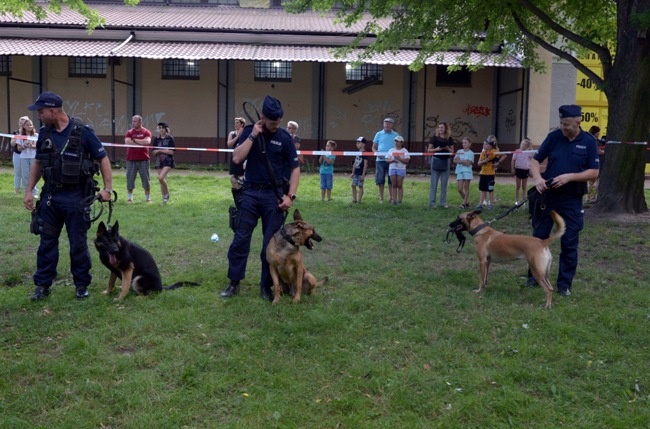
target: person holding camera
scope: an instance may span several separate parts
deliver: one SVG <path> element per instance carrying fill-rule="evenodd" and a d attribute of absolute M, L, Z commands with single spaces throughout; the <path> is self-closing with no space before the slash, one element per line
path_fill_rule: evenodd
<path fill-rule="evenodd" d="M 36 301 L 46 298 L 50 293 L 50 288 L 56 276 L 59 257 L 59 237 L 65 225 L 70 246 L 71 271 L 77 299 L 83 299 L 89 296 L 88 287 L 92 279 L 90 272 L 92 264 L 87 242 L 87 232 L 90 226 L 89 206 L 81 204 L 88 197 L 94 195 L 96 182 L 92 176 L 101 171 L 104 187 L 99 193 L 102 201 L 110 201 L 112 192 L 112 178 L 111 165 L 104 147 L 92 128 L 73 118 L 69 117 L 63 109 L 61 97 L 51 92 L 43 92 L 28 109 L 38 113 L 38 119 L 45 125 L 40 129 L 36 146 L 35 160 L 31 168 L 24 198 L 24 207 L 33 212 L 32 232 L 41 236 L 37 256 L 37 268 L 33 278 L 35 288 L 31 300 Z M 33 190 L 41 176 L 45 181 L 41 194 L 41 198 L 35 211 Z"/>

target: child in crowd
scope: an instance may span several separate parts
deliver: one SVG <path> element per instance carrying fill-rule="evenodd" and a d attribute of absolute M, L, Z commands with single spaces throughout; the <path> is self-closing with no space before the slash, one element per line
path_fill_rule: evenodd
<path fill-rule="evenodd" d="M 364 155 L 357 155 L 355 158 L 351 175 L 352 181 L 351 185 L 353 198 L 352 203 L 360 203 L 363 197 L 364 191 L 364 182 L 367 171 L 368 163 L 368 157 Z M 356 141 L 357 150 L 360 152 L 365 152 L 366 148 L 366 141 L 365 137 L 361 136 Z"/>
<path fill-rule="evenodd" d="M 391 180 L 391 184 L 393 191 L 394 200 L 390 201 L 392 205 L 401 204 L 403 197 L 403 184 L 406 174 L 406 167 L 410 160 L 410 156 L 407 149 L 403 148 L 404 142 L 403 137 L 398 135 L 394 140 L 395 148 L 392 148 L 387 152 L 386 159 L 389 165 L 389 176 Z"/>
<path fill-rule="evenodd" d="M 462 149 L 457 151 L 453 161 L 456 164 L 455 173 L 457 177 L 457 183 L 458 191 L 462 199 L 462 202 L 458 208 L 465 209 L 470 207 L 469 200 L 470 184 L 473 179 L 473 173 L 472 169 L 474 162 L 474 153 L 470 149 L 472 141 L 468 136 L 462 139 Z"/>
<path fill-rule="evenodd" d="M 514 173 L 516 181 L 516 203 L 517 203 L 526 197 L 527 189 L 527 180 L 529 176 L 530 163 L 534 153 L 532 152 L 525 152 L 532 150 L 532 143 L 529 138 L 524 138 L 520 143 L 520 150 L 513 153 L 511 163 L 511 169 Z"/>
<path fill-rule="evenodd" d="M 496 137 L 493 135 L 489 135 L 484 142 L 482 151 L 479 158 L 478 164 L 481 168 L 479 175 L 479 190 L 481 191 L 479 205 L 475 208 L 482 211 L 484 202 L 488 204 L 487 208 L 489 210 L 493 209 L 494 203 L 494 188 L 495 184 L 496 170 L 502 159 L 497 154 L 498 150 Z"/>
<path fill-rule="evenodd" d="M 337 156 L 329 154 L 331 155 L 322 155 L 319 157 L 320 171 L 321 200 L 324 201 L 326 196 L 328 201 L 331 201 L 331 191 L 333 187 L 333 179 L 334 163 Z M 327 141 L 325 150 L 330 152 L 336 150 L 336 142 L 332 140 Z"/>

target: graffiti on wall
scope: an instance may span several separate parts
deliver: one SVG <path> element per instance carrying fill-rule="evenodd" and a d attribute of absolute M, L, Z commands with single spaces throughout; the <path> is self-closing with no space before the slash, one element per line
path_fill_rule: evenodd
<path fill-rule="evenodd" d="M 100 102 L 88 102 L 76 100 L 66 100 L 64 103 L 64 109 L 69 116 L 79 118 L 87 124 L 94 128 L 95 132 L 100 135 L 110 135 L 112 132 L 111 111 L 110 107 Z M 155 130 L 158 123 L 165 117 L 166 112 L 156 112 L 149 114 L 142 114 L 143 120 L 143 126 L 151 130 Z M 123 136 L 127 130 L 131 128 L 131 116 L 121 115 L 115 118 L 115 131 L 117 136 Z M 120 143 L 123 140 L 119 139 Z"/>
<path fill-rule="evenodd" d="M 462 120 L 460 117 L 456 117 L 453 121 L 447 121 L 449 126 L 452 138 L 459 140 L 465 136 L 477 136 L 477 132 L 471 121 Z M 427 141 L 434 136 L 437 127 L 440 120 L 440 115 L 426 117 L 425 123 L 424 140 Z"/>
<path fill-rule="evenodd" d="M 506 130 L 508 133 L 512 133 L 517 124 L 517 119 L 513 109 L 510 109 L 507 115 L 506 116 L 504 125 Z"/>
<path fill-rule="evenodd" d="M 463 113 L 464 113 L 468 116 L 482 117 L 486 117 L 490 116 L 491 112 L 490 108 L 486 106 L 476 105 L 469 105 L 469 104 L 463 109 Z"/>

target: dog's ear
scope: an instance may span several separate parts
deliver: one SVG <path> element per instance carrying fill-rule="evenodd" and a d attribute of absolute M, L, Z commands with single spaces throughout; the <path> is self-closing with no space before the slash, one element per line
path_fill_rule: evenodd
<path fill-rule="evenodd" d="M 293 215 L 293 217 L 294 221 L 298 221 L 303 220 L 301 215 L 298 209 L 295 209 Z"/>
<path fill-rule="evenodd" d="M 116 220 L 114 224 L 111 228 L 112 233 L 116 235 L 119 233 L 119 222 Z"/>
<path fill-rule="evenodd" d="M 98 226 L 97 233 L 97 235 L 104 235 L 107 231 L 106 226 L 102 220 Z"/>
<path fill-rule="evenodd" d="M 479 215 L 483 212 L 480 210 L 474 210 L 471 214 L 470 216 L 474 217 L 475 216 Z"/>

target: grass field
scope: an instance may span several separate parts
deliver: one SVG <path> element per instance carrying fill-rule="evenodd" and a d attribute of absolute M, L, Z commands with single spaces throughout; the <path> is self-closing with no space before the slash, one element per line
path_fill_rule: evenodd
<path fill-rule="evenodd" d="M 115 170 L 114 188 L 121 194 L 113 213 L 123 235 L 149 249 L 159 263 L 165 285 L 180 280 L 200 281 L 201 287 L 180 289 L 146 297 L 129 296 L 120 304 L 101 294 L 109 278 L 92 245 L 96 222 L 88 235 L 94 264 L 90 299 L 76 301 L 70 275 L 67 238 L 62 234 L 59 276 L 47 301 L 29 302 L 39 238 L 28 233 L 29 214 L 13 191 L 13 174 L 5 169 L 0 174 L 0 279 L 0 428 L 509 428 L 650 428 L 650 296 L 648 286 L 649 215 L 610 219 L 589 214 L 581 238 L 580 263 L 571 298 L 554 297 L 554 308 L 544 311 L 544 291 L 524 287 L 526 266 L 520 262 L 492 266 L 491 286 L 482 296 L 472 292 L 478 284 L 478 266 L 470 236 L 462 253 L 456 253 L 456 242 L 444 243 L 448 223 L 455 219 L 459 209 L 427 209 L 429 181 L 408 177 L 402 206 L 378 205 L 376 186 L 368 182 L 364 203 L 350 204 L 349 178 L 336 175 L 332 202 L 321 202 L 317 175 L 303 175 L 296 205 L 324 239 L 313 251 L 304 250 L 307 266 L 319 278 L 328 274 L 330 283 L 296 305 L 286 296 L 277 307 L 259 299 L 261 235 L 256 231 L 241 295 L 225 301 L 217 295 L 227 285 L 227 252 L 232 236 L 226 222 L 231 199 L 228 178 L 222 173 L 174 172 L 169 179 L 172 202 L 163 207 L 158 186 L 151 187 L 155 203 L 146 205 L 140 189 L 133 205 L 124 202 L 124 170 Z M 527 214 L 522 209 L 492 225 L 505 232 L 531 234 Z M 488 221 L 514 202 L 514 186 L 498 183 L 496 192 L 502 203 L 484 216 Z M 451 208 L 460 203 L 453 179 L 449 191 Z M 559 243 L 554 244 L 553 284 L 556 276 Z M 217 244 L 209 240 L 215 231 L 221 238 Z M 479 194 L 474 182 L 473 203 Z"/>

